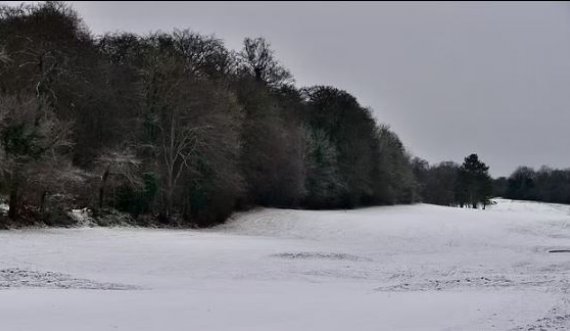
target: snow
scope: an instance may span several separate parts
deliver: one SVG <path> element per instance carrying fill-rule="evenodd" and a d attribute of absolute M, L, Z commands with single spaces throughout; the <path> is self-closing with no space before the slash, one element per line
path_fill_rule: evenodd
<path fill-rule="evenodd" d="M 484 211 L 426 205 L 379 207 L 347 211 L 316 211 L 261 209 L 235 215 L 227 224 L 208 230 L 174 230 L 119 228 L 32 229 L 0 232 L 0 322 L 3 330 L 327 330 L 570 330 L 570 254 L 551 254 L 549 250 L 570 248 L 570 206 L 496 199 L 497 204 Z"/>
<path fill-rule="evenodd" d="M 94 220 L 90 217 L 88 208 L 83 208 L 81 209 L 73 209 L 67 214 L 80 226 L 91 226 L 95 224 Z"/>

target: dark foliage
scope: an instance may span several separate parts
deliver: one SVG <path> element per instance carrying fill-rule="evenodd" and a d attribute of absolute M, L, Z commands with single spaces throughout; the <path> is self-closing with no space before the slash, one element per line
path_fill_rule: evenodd
<path fill-rule="evenodd" d="M 570 204 L 570 169 L 552 169 L 547 167 L 543 167 L 537 171 L 529 167 L 520 167 L 508 177 L 503 195 L 505 198 L 569 204 Z"/>
<path fill-rule="evenodd" d="M 75 12 L 63 2 L 45 2 L 37 4 L 0 8 L 0 192 L 10 204 L 10 218 L 17 223 L 20 210 L 55 225 L 72 208 L 92 208 L 95 215 L 115 215 L 112 209 L 127 213 L 145 225 L 153 218 L 167 225 L 208 226 L 222 222 L 236 209 L 257 205 L 302 208 L 349 208 L 374 204 L 410 203 L 418 199 L 417 186 L 409 157 L 397 135 L 385 126 L 377 126 L 369 109 L 363 107 L 346 91 L 327 86 L 296 89 L 290 72 L 278 62 L 269 43 L 262 38 L 246 38 L 240 52 L 229 51 L 219 39 L 185 30 L 141 36 L 125 33 L 93 37 Z"/>
<path fill-rule="evenodd" d="M 490 198 L 494 195 L 493 186 L 494 182 L 487 172 L 489 168 L 485 163 L 481 162 L 476 154 L 472 154 L 465 158 L 464 162 L 461 166 L 453 162 L 443 162 L 439 164 L 431 166 L 425 161 L 417 158 L 413 160 L 413 171 L 419 183 L 419 191 L 423 201 L 429 203 L 452 206 L 465 206 L 475 208 L 481 205 L 484 209 L 490 202 Z"/>

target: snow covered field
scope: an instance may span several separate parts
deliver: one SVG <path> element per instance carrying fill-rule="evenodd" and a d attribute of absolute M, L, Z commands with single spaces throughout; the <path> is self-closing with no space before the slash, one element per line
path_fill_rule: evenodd
<path fill-rule="evenodd" d="M 0 330 L 84 331 L 121 330 L 327 330 L 570 330 L 570 253 L 548 253 L 552 250 L 570 249 L 570 206 L 500 200 L 498 204 L 485 211 L 423 205 L 370 208 L 350 211 L 308 211 L 264 209 L 235 215 L 229 223 L 213 229 L 201 231 L 112 228 L 40 229 L 0 232 Z"/>

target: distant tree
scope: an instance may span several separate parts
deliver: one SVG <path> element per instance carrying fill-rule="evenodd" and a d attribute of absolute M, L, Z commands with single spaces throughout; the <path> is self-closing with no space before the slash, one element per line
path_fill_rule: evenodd
<path fill-rule="evenodd" d="M 518 167 L 508 179 L 506 193 L 506 197 L 513 199 L 530 200 L 536 199 L 535 184 L 536 173 L 532 168 L 528 167 Z"/>
<path fill-rule="evenodd" d="M 476 209 L 480 203 L 483 207 L 483 209 L 490 203 L 490 199 L 492 195 L 492 179 L 488 173 L 489 167 L 478 158 L 477 154 L 471 154 L 465 158 L 464 162 L 459 169 L 456 185 L 456 198 L 461 206 L 467 205 Z"/>
<path fill-rule="evenodd" d="M 505 197 L 508 185 L 508 179 L 502 176 L 493 180 L 493 195 L 496 197 Z"/>
<path fill-rule="evenodd" d="M 425 186 L 427 179 L 430 166 L 429 162 L 419 157 L 413 157 L 410 162 L 414 176 L 418 182 L 418 193 L 423 197 Z"/>
<path fill-rule="evenodd" d="M 420 160 L 414 160 L 414 172 L 421 188 L 419 193 L 422 201 L 426 203 L 441 205 L 451 206 L 459 204 L 456 196 L 457 180 L 460 166 L 453 162 L 442 162 L 438 164 L 430 166 L 426 161 Z"/>
<path fill-rule="evenodd" d="M 570 169 L 554 169 L 544 166 L 537 172 L 535 182 L 536 200 L 540 201 L 560 203 L 570 203 Z"/>
<path fill-rule="evenodd" d="M 537 171 L 530 167 L 522 166 L 514 171 L 508 178 L 506 186 L 505 198 L 521 200 L 528 200 L 559 203 L 570 203 L 570 169 L 554 169 L 544 166 Z"/>

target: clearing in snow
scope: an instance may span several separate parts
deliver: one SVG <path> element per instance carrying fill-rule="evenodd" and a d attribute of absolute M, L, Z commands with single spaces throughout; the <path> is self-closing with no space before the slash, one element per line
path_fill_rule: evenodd
<path fill-rule="evenodd" d="M 379 207 L 347 211 L 314 211 L 263 209 L 237 214 L 226 224 L 210 230 L 167 230 L 123 228 L 32 229 L 0 232 L 0 320 L 2 330 L 84 331 L 119 330 L 401 330 L 570 330 L 570 254 L 558 254 L 570 247 L 570 206 L 496 199 L 497 204 L 484 211 L 426 205 Z"/>

